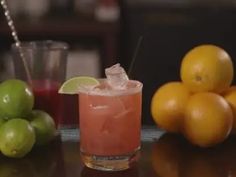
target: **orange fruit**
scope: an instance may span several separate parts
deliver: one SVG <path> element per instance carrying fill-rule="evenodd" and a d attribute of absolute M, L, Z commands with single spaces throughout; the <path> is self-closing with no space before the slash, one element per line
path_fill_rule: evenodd
<path fill-rule="evenodd" d="M 234 86 L 230 87 L 227 91 L 225 91 L 223 95 L 226 100 L 230 105 L 233 111 L 233 124 L 232 131 L 230 131 L 234 134 L 236 134 L 236 86 Z"/>
<path fill-rule="evenodd" d="M 186 110 L 184 122 L 184 134 L 187 139 L 193 144 L 197 145 L 201 147 L 209 147 L 217 144 L 222 142 L 226 139 L 230 132 L 232 127 L 233 121 L 233 113 L 231 107 L 223 97 L 217 94 L 209 92 L 200 92 L 202 93 L 197 93 L 191 96 L 187 105 Z"/>
<path fill-rule="evenodd" d="M 158 89 L 157 90 L 153 96 L 151 102 L 151 112 L 153 119 L 159 127 L 170 132 L 180 132 L 184 115 L 184 113 L 185 107 L 189 97 L 190 97 L 190 92 L 186 86 L 183 83 L 179 82 L 170 82 L 165 84 Z"/>
<path fill-rule="evenodd" d="M 223 49 L 217 46 L 213 45 L 201 45 L 194 48 L 187 53 L 184 57 L 181 64 L 180 72 L 182 81 L 187 85 L 192 92 L 198 92 L 209 91 L 219 93 L 228 88 L 233 80 L 233 74 L 234 74 L 232 61 L 228 53 Z"/>

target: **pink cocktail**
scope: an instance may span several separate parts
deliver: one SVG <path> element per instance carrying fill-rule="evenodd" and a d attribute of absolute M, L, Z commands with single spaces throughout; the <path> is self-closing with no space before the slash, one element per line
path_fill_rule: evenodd
<path fill-rule="evenodd" d="M 141 112 L 142 92 L 142 84 L 137 81 L 129 80 L 125 89 L 119 90 L 114 90 L 109 87 L 106 80 L 102 80 L 98 86 L 90 92 L 80 91 L 79 96 L 79 106 L 80 128 L 80 149 L 83 160 L 88 167 L 104 170 L 122 170 L 128 168 L 133 162 L 137 160 L 138 154 L 140 147 Z"/>

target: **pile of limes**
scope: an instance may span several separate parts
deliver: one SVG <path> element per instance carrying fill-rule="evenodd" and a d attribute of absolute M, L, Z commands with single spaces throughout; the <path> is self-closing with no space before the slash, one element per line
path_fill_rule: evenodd
<path fill-rule="evenodd" d="M 151 113 L 154 120 L 159 127 L 169 132 L 181 133 L 192 143 L 201 147 L 209 147 L 222 142 L 231 134 L 236 133 L 236 87 L 231 85 L 233 78 L 234 70 L 232 61 L 228 53 L 223 49 L 215 45 L 207 45 L 199 45 L 192 49 L 183 57 L 180 70 L 181 81 L 168 82 L 157 89 L 152 98 L 151 105 Z"/>
<path fill-rule="evenodd" d="M 53 119 L 49 114 L 43 111 L 39 110 L 33 110 L 34 102 L 34 96 L 29 86 L 23 81 L 15 79 L 11 79 L 5 81 L 0 84 L 0 149 L 3 154 L 9 157 L 18 158 L 25 156 L 26 154 L 30 152 L 34 145 L 43 145 L 47 143 L 55 136 L 56 130 L 55 124 Z"/>

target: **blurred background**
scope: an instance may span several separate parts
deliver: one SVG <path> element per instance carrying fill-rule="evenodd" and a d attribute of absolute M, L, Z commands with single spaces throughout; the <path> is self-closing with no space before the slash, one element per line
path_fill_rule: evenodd
<path fill-rule="evenodd" d="M 65 41 L 70 44 L 70 50 L 68 58 L 67 71 L 67 78 L 79 75 L 88 75 L 96 77 L 104 77 L 104 68 L 112 65 L 118 62 L 128 70 L 139 40 L 141 41 L 132 70 L 129 74 L 130 78 L 139 80 L 144 83 L 143 98 L 143 124 L 154 124 L 150 115 L 150 100 L 156 89 L 164 83 L 169 81 L 180 80 L 179 73 L 179 69 L 182 58 L 187 51 L 197 45 L 205 43 L 218 45 L 226 50 L 231 55 L 235 65 L 236 53 L 236 0 L 7 0 L 12 14 L 19 37 L 22 41 L 47 39 Z M 10 47 L 13 42 L 10 31 L 7 25 L 2 8 L 0 11 L 0 81 L 12 77 L 12 65 L 10 57 Z"/>

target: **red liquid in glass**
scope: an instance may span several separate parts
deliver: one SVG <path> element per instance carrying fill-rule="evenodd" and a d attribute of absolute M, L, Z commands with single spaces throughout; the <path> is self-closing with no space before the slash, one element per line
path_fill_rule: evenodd
<path fill-rule="evenodd" d="M 60 86 L 60 83 L 55 81 L 39 80 L 37 81 L 33 81 L 33 91 L 35 98 L 35 102 L 34 109 L 38 109 L 43 110 L 50 114 L 53 118 L 56 124 L 57 125 L 58 125 L 62 117 L 62 102 L 61 96 L 58 94 L 58 90 Z"/>
<path fill-rule="evenodd" d="M 58 90 L 61 84 L 57 81 L 37 80 L 38 81 L 33 81 L 33 90 L 35 98 L 35 102 L 34 109 L 38 109 L 43 110 L 50 114 L 53 118 L 55 122 L 57 127 L 59 126 L 57 125 L 63 126 L 67 126 L 76 125 L 77 115 L 77 102 L 78 96 L 76 95 L 68 95 L 58 94 Z"/>

